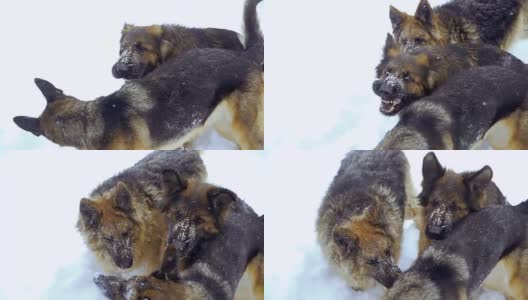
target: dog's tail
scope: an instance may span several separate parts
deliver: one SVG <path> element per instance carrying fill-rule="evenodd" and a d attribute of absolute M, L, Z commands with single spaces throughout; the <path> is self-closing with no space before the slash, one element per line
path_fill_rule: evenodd
<path fill-rule="evenodd" d="M 257 5 L 263 0 L 246 0 L 244 11 L 244 16 L 245 48 L 246 52 L 250 59 L 262 65 L 264 64 L 264 38 L 261 30 L 257 12 Z"/>
<path fill-rule="evenodd" d="M 519 210 L 522 214 L 524 214 L 528 215 L 528 200 L 526 200 L 515 206 L 515 209 Z"/>

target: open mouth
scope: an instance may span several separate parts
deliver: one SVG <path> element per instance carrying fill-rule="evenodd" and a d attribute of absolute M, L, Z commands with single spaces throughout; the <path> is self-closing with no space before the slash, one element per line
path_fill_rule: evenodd
<path fill-rule="evenodd" d="M 380 108 L 380 112 L 387 115 L 392 115 L 398 112 L 400 109 L 402 102 L 402 101 L 399 97 L 398 99 L 388 100 L 382 99 L 381 102 Z"/>

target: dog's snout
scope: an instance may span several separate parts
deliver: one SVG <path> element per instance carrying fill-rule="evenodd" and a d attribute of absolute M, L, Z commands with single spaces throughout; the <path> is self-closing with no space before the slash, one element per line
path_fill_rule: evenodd
<path fill-rule="evenodd" d="M 116 66 L 118 71 L 121 72 L 128 72 L 130 70 L 131 66 L 132 65 L 128 64 L 118 63 Z"/>
<path fill-rule="evenodd" d="M 115 78 L 122 78 L 126 76 L 132 69 L 133 65 L 132 64 L 128 64 L 117 62 L 119 63 L 114 64 L 113 69 L 112 67 L 112 72 Z"/>
<path fill-rule="evenodd" d="M 397 87 L 394 85 L 385 84 L 381 84 L 381 85 L 378 90 L 381 95 L 387 97 L 396 93 L 397 91 Z"/>
<path fill-rule="evenodd" d="M 435 225 L 429 227 L 429 231 L 434 234 L 438 234 L 438 235 L 442 233 L 445 230 L 445 226 L 439 225 L 441 226 Z"/>

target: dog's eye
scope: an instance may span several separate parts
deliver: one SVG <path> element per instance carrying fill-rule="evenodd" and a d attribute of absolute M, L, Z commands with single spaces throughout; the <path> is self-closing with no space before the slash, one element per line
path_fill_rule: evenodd
<path fill-rule="evenodd" d="M 196 225 L 200 225 L 206 222 L 205 221 L 203 218 L 199 217 L 195 219 L 195 221 Z"/>
<path fill-rule="evenodd" d="M 374 258 L 370 259 L 368 259 L 367 262 L 368 265 L 376 265 L 378 263 L 378 259 Z"/>
<path fill-rule="evenodd" d="M 411 80 L 410 79 L 410 74 L 409 72 L 405 72 L 401 75 L 403 75 L 403 79 L 407 81 Z"/>
<path fill-rule="evenodd" d="M 144 46 L 140 43 L 136 43 L 134 46 L 136 50 L 141 51 L 142 51 L 146 50 Z"/>
<path fill-rule="evenodd" d="M 416 44 L 421 44 L 425 42 L 426 41 L 422 38 L 416 38 L 415 41 Z"/>
<path fill-rule="evenodd" d="M 404 47 L 407 43 L 407 39 L 403 38 L 401 41 L 402 45 L 404 45 Z"/>

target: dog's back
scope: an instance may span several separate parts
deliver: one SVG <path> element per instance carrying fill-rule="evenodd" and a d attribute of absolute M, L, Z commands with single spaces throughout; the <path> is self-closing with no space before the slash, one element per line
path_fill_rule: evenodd
<path fill-rule="evenodd" d="M 244 202 L 240 199 L 230 212 L 227 220 L 218 236 L 202 245 L 202 249 L 196 253 L 190 266 L 179 274 L 182 281 L 197 282 L 208 291 L 212 299 L 227 300 L 233 298 L 236 289 L 249 261 L 259 253 L 263 253 L 264 249 L 264 221 Z"/>
<path fill-rule="evenodd" d="M 528 227 L 528 201 L 514 207 L 501 205 L 485 208 L 478 212 L 469 215 L 460 222 L 446 239 L 434 242 L 396 282 L 386 295 L 386 299 L 465 299 L 478 288 L 500 259 L 525 239 Z"/>
<path fill-rule="evenodd" d="M 460 73 L 451 78 L 431 95 L 413 103 L 403 110 L 399 114 L 400 119 L 396 127 L 389 131 L 376 149 L 470 149 L 483 138 L 488 129 L 499 120 L 509 115 L 521 105 L 524 100 L 528 90 L 528 78 L 518 73 L 503 67 L 493 66 L 487 66 L 467 70 Z"/>
<path fill-rule="evenodd" d="M 121 172 L 117 175 L 105 181 L 92 191 L 91 197 L 96 197 L 115 187 L 120 180 L 128 186 L 137 189 L 150 196 L 149 199 L 156 202 L 161 200 L 161 188 L 160 177 L 161 171 L 170 168 L 178 171 L 181 176 L 187 179 L 201 181 L 207 179 L 207 171 L 198 151 L 181 149 L 170 151 L 156 151 L 150 154 L 129 168 Z M 158 205 L 155 203 L 148 203 L 151 205 Z"/>
<path fill-rule="evenodd" d="M 453 20 L 457 20 L 459 30 L 469 27 L 466 22 L 469 21 L 476 29 L 481 42 L 506 48 L 510 44 L 512 37 L 516 30 L 517 22 L 522 22 L 519 17 L 526 1 L 522 0 L 453 0 L 435 9 L 439 17 L 448 29 Z"/>

